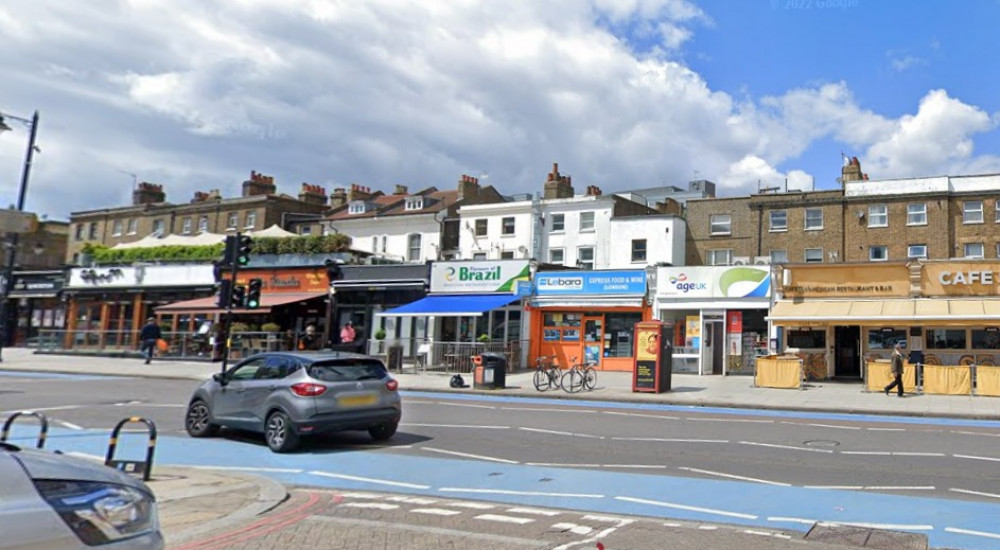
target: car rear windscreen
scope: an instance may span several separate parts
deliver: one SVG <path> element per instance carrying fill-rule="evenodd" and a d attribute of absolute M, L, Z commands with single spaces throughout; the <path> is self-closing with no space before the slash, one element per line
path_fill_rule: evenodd
<path fill-rule="evenodd" d="M 345 382 L 376 379 L 380 379 L 386 376 L 387 372 L 383 364 L 378 360 L 362 358 L 356 359 L 343 359 L 319 362 L 313 364 L 308 367 L 308 372 L 311 377 L 321 381 L 334 382 Z"/>

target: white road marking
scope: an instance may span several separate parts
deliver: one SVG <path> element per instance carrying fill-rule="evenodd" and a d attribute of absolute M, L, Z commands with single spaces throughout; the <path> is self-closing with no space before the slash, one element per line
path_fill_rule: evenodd
<path fill-rule="evenodd" d="M 138 400 L 131 400 L 129 401 L 119 402 L 112 405 L 117 407 L 133 405 L 142 404 L 142 402 Z"/>
<path fill-rule="evenodd" d="M 863 490 L 865 486 L 857 486 L 835 485 L 808 485 L 802 487 L 808 489 L 823 490 Z"/>
<path fill-rule="evenodd" d="M 311 475 L 355 481 L 377 484 L 410 488 L 417 489 L 429 489 L 432 487 L 428 485 L 415 484 L 363 477 L 346 475 L 314 470 L 307 472 Z"/>
<path fill-rule="evenodd" d="M 711 530 L 713 531 L 718 529 L 718 527 L 717 526 L 705 525 L 700 525 L 699 524 L 698 529 L 703 530 Z"/>
<path fill-rule="evenodd" d="M 467 458 L 510 464 L 519 464 L 519 462 L 517 461 L 506 459 L 473 454 L 428 447 L 420 447 L 420 449 L 432 452 Z"/>
<path fill-rule="evenodd" d="M 987 461 L 1000 462 L 1000 458 L 984 457 L 975 456 L 969 455 L 964 455 L 954 454 L 953 457 L 958 458 L 962 458 Z"/>
<path fill-rule="evenodd" d="M 862 428 L 855 426 L 832 425 L 813 423 L 801 423 L 795 422 L 783 421 L 780 423 L 784 424 L 804 426 L 819 427 L 837 429 L 855 430 L 859 430 Z"/>
<path fill-rule="evenodd" d="M 877 431 L 896 432 L 900 432 L 907 430 L 904 428 L 889 428 L 871 427 L 867 427 L 864 429 L 871 431 Z"/>
<path fill-rule="evenodd" d="M 2 411 L 3 414 L 12 414 L 20 412 L 26 414 L 34 412 L 66 410 L 73 410 L 83 408 L 85 405 L 68 405 L 66 406 L 57 406 L 40 408 L 24 409 L 11 409 L 13 410 Z"/>
<path fill-rule="evenodd" d="M 612 533 L 618 529 L 635 522 L 634 520 L 628 519 L 620 519 L 616 521 L 617 525 L 609 527 L 595 534 L 589 538 L 564 544 L 551 549 L 554 550 L 567 550 L 575 546 L 580 546 L 587 545 L 608 537 Z"/>
<path fill-rule="evenodd" d="M 992 437 L 1000 437 L 1000 434 L 986 433 L 980 432 L 958 431 L 954 431 L 953 433 L 965 435 L 983 436 Z"/>
<path fill-rule="evenodd" d="M 538 463 L 530 462 L 525 464 L 530 466 L 553 467 L 563 467 L 586 468 L 599 468 L 602 466 L 600 464 L 592 463 L 589 464 L 585 463 L 581 464 L 559 463 Z"/>
<path fill-rule="evenodd" d="M 508 523 L 513 523 L 523 525 L 534 522 L 534 518 L 526 518 L 507 516 L 492 514 L 482 514 L 484 515 L 475 516 L 475 519 Z"/>
<path fill-rule="evenodd" d="M 623 521 L 624 518 L 618 517 L 609 516 L 601 515 L 592 515 L 588 514 L 583 516 L 583 519 L 590 521 L 598 521 L 602 522 L 615 523 Z"/>
<path fill-rule="evenodd" d="M 188 406 L 184 404 L 158 404 L 146 403 L 141 406 L 147 407 L 170 408 L 185 408 Z"/>
<path fill-rule="evenodd" d="M 753 515 L 714 509 L 684 505 L 680 504 L 642 499 L 629 497 L 617 496 L 614 499 L 630 502 L 649 505 L 704 513 L 709 514 L 746 519 L 757 519 L 759 516 Z"/>
<path fill-rule="evenodd" d="M 360 492 L 340 491 L 334 490 L 336 491 L 330 491 L 347 498 L 375 499 L 380 499 L 384 498 L 384 495 L 379 494 Z"/>
<path fill-rule="evenodd" d="M 585 438 L 598 439 L 605 439 L 605 436 L 600 436 L 561 431 L 534 428 L 520 427 L 517 429 L 525 431 L 557 435 L 561 435 Z"/>
<path fill-rule="evenodd" d="M 885 491 L 891 491 L 895 490 L 900 491 L 910 491 L 931 490 L 935 490 L 936 486 L 835 486 L 831 485 L 827 486 L 819 485 L 803 486 L 803 488 L 820 490 L 862 490 Z"/>
<path fill-rule="evenodd" d="M 686 419 L 692 421 L 715 422 L 723 422 L 746 423 L 774 423 L 773 420 L 742 419 L 716 418 L 688 418 Z"/>
<path fill-rule="evenodd" d="M 425 505 L 434 504 L 438 502 L 437 500 L 425 498 L 404 496 L 387 496 L 386 500 L 394 502 L 400 502 L 404 503 Z"/>
<path fill-rule="evenodd" d="M 570 523 L 558 523 L 552 525 L 551 528 L 562 531 L 568 531 L 580 535 L 586 535 L 593 531 L 592 527 Z"/>
<path fill-rule="evenodd" d="M 600 466 L 603 468 L 610 468 L 633 469 L 665 469 L 668 467 L 665 465 L 654 465 L 632 464 L 605 464 Z"/>
<path fill-rule="evenodd" d="M 784 539 L 790 539 L 790 536 L 779 533 L 775 533 L 759 531 L 751 530 L 744 530 L 744 532 L 748 534 L 766 536 Z"/>
<path fill-rule="evenodd" d="M 209 466 L 195 465 L 187 466 L 186 464 L 185 468 L 204 470 L 216 470 L 239 471 L 256 472 L 279 473 L 303 473 L 304 469 L 273 468 L 263 467 L 247 467 L 225 466 Z"/>
<path fill-rule="evenodd" d="M 984 537 L 989 538 L 1000 539 L 1000 534 L 987 532 L 969 530 L 957 528 L 949 527 L 945 527 L 945 531 L 950 533 L 963 534 Z"/>
<path fill-rule="evenodd" d="M 880 523 L 858 522 L 844 522 L 822 521 L 817 524 L 824 526 L 847 526 L 889 530 L 934 530 L 933 525 L 913 524 L 888 524 Z"/>
<path fill-rule="evenodd" d="M 386 503 L 374 502 L 350 502 L 346 503 L 341 503 L 339 507 L 347 507 L 365 509 L 394 510 L 399 509 L 400 505 Z"/>
<path fill-rule="evenodd" d="M 840 454 L 849 455 L 882 456 L 898 456 L 921 457 L 941 457 L 948 456 L 944 453 L 932 452 L 919 452 L 875 451 L 840 451 Z"/>
<path fill-rule="evenodd" d="M 59 420 L 55 420 L 56 423 L 64 427 L 68 428 L 72 430 L 84 430 L 85 428 L 75 424 L 68 422 Z"/>
<path fill-rule="evenodd" d="M 674 416 L 664 416 L 651 414 L 631 413 L 611 411 L 603 411 L 603 414 L 614 415 L 619 416 L 638 417 L 658 419 L 671 420 L 680 420 L 680 417 Z"/>
<path fill-rule="evenodd" d="M 787 522 L 791 523 L 812 524 L 816 523 L 816 520 L 803 518 L 785 517 L 773 516 L 775 517 L 768 517 L 766 521 L 775 522 Z"/>
<path fill-rule="evenodd" d="M 492 509 L 495 508 L 495 505 L 471 502 L 451 502 L 445 504 L 455 507 L 482 510 Z"/>
<path fill-rule="evenodd" d="M 823 453 L 832 453 L 835 451 L 828 449 L 820 449 L 774 444 L 760 443 L 744 441 L 740 441 L 739 444 L 745 445 L 784 449 Z"/>
<path fill-rule="evenodd" d="M 627 441 L 650 442 L 662 442 L 685 443 L 729 443 L 729 440 L 709 439 L 693 439 L 671 438 L 638 437 L 613 437 L 612 440 Z"/>
<path fill-rule="evenodd" d="M 792 484 L 781 482 L 777 482 L 748 477 L 717 472 L 688 467 L 679 467 L 680 470 L 692 472 L 738 480 L 747 481 L 771 485 L 790 487 Z"/>
<path fill-rule="evenodd" d="M 494 494 L 517 495 L 534 496 L 553 497 L 586 498 L 599 499 L 604 498 L 604 495 L 597 494 L 575 493 L 559 493 L 547 492 L 525 491 L 519 491 L 495 489 L 479 489 L 471 488 L 443 487 L 438 490 L 444 492 L 470 493 L 481 494 Z"/>
<path fill-rule="evenodd" d="M 79 452 L 72 451 L 64 453 L 67 455 L 74 456 L 80 458 L 103 461 L 105 460 L 105 457 L 90 454 Z"/>
<path fill-rule="evenodd" d="M 496 406 L 479 405 L 463 403 L 447 402 L 440 401 L 435 404 L 447 406 L 464 407 L 473 408 L 492 409 L 496 409 Z"/>
<path fill-rule="evenodd" d="M 369 527 L 371 532 L 386 532 L 394 530 L 398 530 L 428 534 L 441 535 L 452 537 L 477 539 L 490 542 L 490 546 L 502 545 L 535 548 L 547 548 L 549 543 L 532 539 L 505 536 L 426 526 L 409 525 L 392 521 L 367 520 L 354 518 L 342 518 L 330 516 L 319 516 L 315 515 L 305 518 L 306 521 L 312 521 L 343 525 L 364 526 Z"/>
<path fill-rule="evenodd" d="M 504 410 L 537 412 L 554 412 L 577 413 L 592 414 L 598 411 L 592 410 L 564 409 L 546 408 L 510 407 L 505 407 Z"/>
<path fill-rule="evenodd" d="M 892 452 L 892 456 L 901 456 L 924 457 L 943 457 L 947 455 L 945 453 L 931 452 Z"/>
<path fill-rule="evenodd" d="M 974 495 L 1000 499 L 1000 494 L 995 494 L 975 491 L 955 488 L 950 488 L 947 490 L 954 492 Z"/>
<path fill-rule="evenodd" d="M 457 515 L 463 512 L 456 510 L 452 510 L 437 508 L 415 508 L 410 510 L 410 512 L 423 514 L 445 516 L 452 516 Z"/>
<path fill-rule="evenodd" d="M 510 429 L 510 426 L 486 425 L 469 425 L 447 424 L 435 424 L 413 423 L 401 423 L 400 426 L 413 427 L 430 427 L 453 428 L 491 429 Z"/>
<path fill-rule="evenodd" d="M 540 515 L 549 517 L 556 516 L 561 514 L 561 512 L 550 510 L 546 510 L 534 508 L 522 507 L 516 507 L 512 508 L 509 508 L 505 510 L 508 513 L 515 513 Z"/>
<path fill-rule="evenodd" d="M 678 523 L 668 522 L 664 522 L 663 525 L 667 527 L 679 528 L 683 526 L 682 525 Z"/>

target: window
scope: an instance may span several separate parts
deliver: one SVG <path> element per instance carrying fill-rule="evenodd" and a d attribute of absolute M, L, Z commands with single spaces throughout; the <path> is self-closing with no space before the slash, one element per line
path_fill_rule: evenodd
<path fill-rule="evenodd" d="M 251 229 L 255 227 L 256 223 L 256 212 L 251 211 L 246 213 L 245 218 L 245 229 Z"/>
<path fill-rule="evenodd" d="M 966 243 L 964 246 L 964 257 L 971 259 L 980 259 L 984 258 L 984 247 L 983 243 Z"/>
<path fill-rule="evenodd" d="M 202 215 L 199 220 L 198 231 L 201 232 L 208 232 L 208 216 Z"/>
<path fill-rule="evenodd" d="M 515 232 L 515 217 L 503 217 L 502 220 L 502 235 L 513 235 Z"/>
<path fill-rule="evenodd" d="M 387 236 L 383 235 L 381 239 L 381 251 L 382 253 L 386 253 L 387 249 Z"/>
<path fill-rule="evenodd" d="M 634 352 L 631 338 L 635 324 L 642 321 L 642 313 L 609 313 L 604 315 L 606 324 L 604 353 L 604 357 L 632 357 Z"/>
<path fill-rule="evenodd" d="M 792 348 L 807 349 L 826 349 L 826 344 L 825 340 L 826 332 L 822 330 L 799 329 L 801 330 L 789 330 L 787 338 L 787 346 Z"/>
<path fill-rule="evenodd" d="M 966 349 L 966 331 L 963 329 L 927 329 L 925 332 L 925 349 Z"/>
<path fill-rule="evenodd" d="M 995 221 L 996 223 L 1000 223 L 1000 199 L 998 199 L 994 202 L 995 208 Z"/>
<path fill-rule="evenodd" d="M 770 250 L 770 264 L 783 264 L 788 263 L 788 256 L 786 250 Z"/>
<path fill-rule="evenodd" d="M 349 214 L 360 214 L 366 211 L 365 203 L 362 201 L 355 201 L 350 204 L 349 209 Z"/>
<path fill-rule="evenodd" d="M 560 232 L 564 231 L 565 227 L 565 215 L 560 213 L 561 214 L 552 214 L 551 219 L 551 232 Z"/>
<path fill-rule="evenodd" d="M 79 241 L 84 239 L 84 235 L 85 225 L 81 223 L 76 226 L 75 233 L 75 240 Z"/>
<path fill-rule="evenodd" d="M 888 227 L 888 210 L 887 205 L 881 204 L 869 205 L 868 227 Z"/>
<path fill-rule="evenodd" d="M 631 258 L 631 262 L 645 262 L 647 257 L 647 243 L 646 239 L 632 239 Z"/>
<path fill-rule="evenodd" d="M 822 209 L 816 208 L 807 208 L 805 212 L 805 230 L 818 230 L 823 229 L 823 213 Z"/>
<path fill-rule="evenodd" d="M 486 236 L 488 229 L 488 219 L 475 219 L 475 236 Z"/>
<path fill-rule="evenodd" d="M 868 332 L 868 350 L 892 350 L 896 342 L 907 343 L 907 331 L 902 329 L 888 328 L 882 329 L 870 329 Z"/>
<path fill-rule="evenodd" d="M 421 234 L 411 234 L 408 238 L 408 261 L 419 261 L 421 258 Z"/>
<path fill-rule="evenodd" d="M 127 235 L 133 235 L 137 233 L 138 219 L 129 219 L 127 223 Z"/>
<path fill-rule="evenodd" d="M 594 212 L 581 212 L 580 217 L 580 225 L 579 227 L 580 231 L 590 231 L 594 230 Z"/>
<path fill-rule="evenodd" d="M 405 204 L 405 210 L 419 210 L 423 208 L 423 197 L 411 197 L 406 199 Z"/>
<path fill-rule="evenodd" d="M 227 229 L 236 229 L 238 224 L 238 212 L 232 212 L 228 214 L 227 221 Z"/>
<path fill-rule="evenodd" d="M 732 249 L 723 249 L 719 250 L 708 250 L 707 265 L 730 265 L 732 262 Z"/>
<path fill-rule="evenodd" d="M 819 263 L 823 261 L 823 250 L 820 248 L 807 248 L 804 252 L 804 261 L 807 263 Z"/>
<path fill-rule="evenodd" d="M 874 245 L 870 247 L 869 260 L 874 262 L 875 261 L 888 261 L 888 253 L 887 246 L 883 245 Z"/>
<path fill-rule="evenodd" d="M 299 234 L 302 235 L 311 235 L 312 231 L 312 226 L 310 225 L 303 225 L 299 227 Z"/>
<path fill-rule="evenodd" d="M 473 260 L 485 260 L 488 258 L 487 257 L 486 253 L 474 253 L 473 258 Z"/>
<path fill-rule="evenodd" d="M 907 225 L 927 225 L 927 215 L 926 204 L 922 203 L 914 203 L 912 204 L 908 204 L 907 209 Z"/>
<path fill-rule="evenodd" d="M 559 248 L 555 248 L 549 250 L 549 259 L 550 263 L 555 264 L 564 264 L 565 258 L 564 253 L 565 255 L 564 249 Z"/>
<path fill-rule="evenodd" d="M 718 214 L 716 215 L 712 215 L 710 219 L 710 235 L 727 235 L 731 234 L 731 215 L 727 214 Z"/>
<path fill-rule="evenodd" d="M 582 268 L 590 270 L 594 269 L 594 247 L 580 247 L 578 250 L 578 258 L 577 265 Z"/>
<path fill-rule="evenodd" d="M 89 225 L 88 238 L 91 240 L 97 240 L 98 226 L 97 222 L 91 222 Z"/>
<path fill-rule="evenodd" d="M 371 245 L 371 249 L 373 253 L 378 251 L 378 237 L 373 235 Z"/>
<path fill-rule="evenodd" d="M 112 236 L 117 237 L 122 236 L 123 226 L 123 220 L 114 220 L 112 232 Z"/>
<path fill-rule="evenodd" d="M 514 259 L 514 252 L 512 251 L 502 251 L 500 257 L 500 259 Z"/>
<path fill-rule="evenodd" d="M 185 217 L 182 222 L 182 234 L 190 234 L 192 229 L 192 221 L 190 217 Z"/>
<path fill-rule="evenodd" d="M 1000 329 L 993 327 L 983 329 L 971 329 L 971 335 L 972 349 L 989 349 L 993 350 L 1000 349 Z"/>
<path fill-rule="evenodd" d="M 972 224 L 983 223 L 984 220 L 983 215 L 983 203 L 980 199 L 973 201 L 963 201 L 963 224 Z"/>
<path fill-rule="evenodd" d="M 776 210 L 770 212 L 770 226 L 769 230 L 773 232 L 780 231 L 787 231 L 787 210 Z"/>
<path fill-rule="evenodd" d="M 152 234 L 164 235 L 164 223 L 163 219 L 157 219 L 153 221 L 152 228 Z"/>
<path fill-rule="evenodd" d="M 927 246 L 924 244 L 915 244 L 913 245 L 909 245 L 907 251 L 907 257 L 911 259 L 920 258 L 927 259 Z"/>

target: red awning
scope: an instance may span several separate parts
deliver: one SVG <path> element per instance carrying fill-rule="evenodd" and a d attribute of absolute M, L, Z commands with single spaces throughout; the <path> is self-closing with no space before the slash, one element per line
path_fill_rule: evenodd
<path fill-rule="evenodd" d="M 234 309 L 233 314 L 247 314 L 266 313 L 270 311 L 272 307 L 305 301 L 326 296 L 327 292 L 313 292 L 311 293 L 265 293 L 261 295 L 261 307 L 252 310 L 240 309 Z M 226 311 L 217 306 L 217 296 L 177 302 L 154 308 L 157 313 L 177 313 L 181 312 L 214 313 Z"/>

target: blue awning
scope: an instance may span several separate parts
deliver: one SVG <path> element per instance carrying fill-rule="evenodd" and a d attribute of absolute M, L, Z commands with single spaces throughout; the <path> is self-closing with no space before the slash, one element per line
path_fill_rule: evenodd
<path fill-rule="evenodd" d="M 520 296 L 509 294 L 471 294 L 469 295 L 449 295 L 429 296 L 411 303 L 389 310 L 381 312 L 380 315 L 387 316 L 425 316 L 462 317 L 479 316 L 486 312 L 519 300 Z"/>

